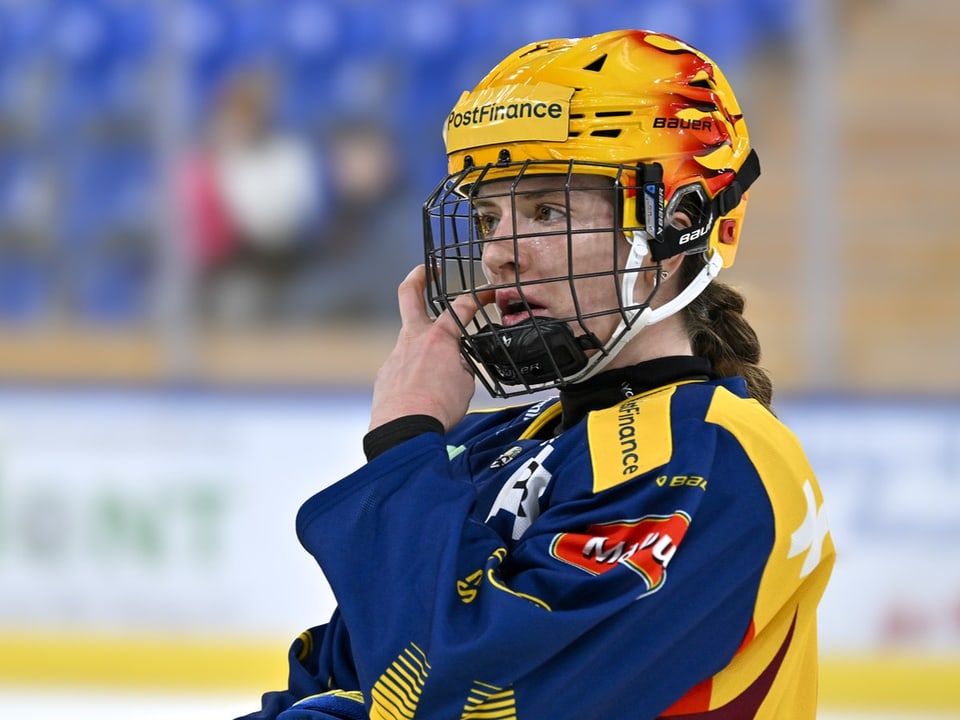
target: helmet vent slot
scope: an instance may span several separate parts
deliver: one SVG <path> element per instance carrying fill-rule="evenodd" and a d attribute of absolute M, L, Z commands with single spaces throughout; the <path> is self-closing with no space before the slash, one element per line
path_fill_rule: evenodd
<path fill-rule="evenodd" d="M 541 42 L 535 44 L 527 49 L 526 52 L 521 53 L 518 57 L 522 58 L 534 53 L 545 51 L 550 51 L 550 42 Z"/>
<path fill-rule="evenodd" d="M 596 137 L 603 137 L 614 138 L 619 137 L 622 131 L 619 129 L 600 129 L 600 130 L 591 131 L 590 135 Z"/>
<path fill-rule="evenodd" d="M 601 118 L 608 117 L 614 117 L 629 116 L 633 114 L 633 112 L 629 110 L 619 110 L 617 111 L 599 111 L 595 113 L 595 117 Z"/>
<path fill-rule="evenodd" d="M 689 106 L 690 109 L 705 113 L 710 113 L 717 112 L 719 109 L 715 103 L 703 102 L 698 102 L 691 100 Z"/>
<path fill-rule="evenodd" d="M 597 72 L 601 71 L 605 63 L 607 58 L 607 54 L 604 54 L 584 67 L 583 69 L 588 71 Z"/>

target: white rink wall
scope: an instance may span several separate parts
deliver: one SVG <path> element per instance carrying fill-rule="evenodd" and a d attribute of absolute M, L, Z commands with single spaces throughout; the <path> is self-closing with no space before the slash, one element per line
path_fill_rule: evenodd
<path fill-rule="evenodd" d="M 363 463 L 360 440 L 367 423 L 368 396 L 361 393 L 245 393 L 77 389 L 44 389 L 0 388 L 0 705 L 0 717 L 55 718 L 68 708 L 71 718 L 129 716 L 132 708 L 145 701 L 153 718 L 224 717 L 254 709 L 258 693 L 283 681 L 286 645 L 304 628 L 325 621 L 334 604 L 314 561 L 298 545 L 292 523 L 302 500 Z M 960 717 L 960 511 L 960 403 L 849 398 L 782 401 L 777 411 L 804 443 L 822 485 L 839 556 L 821 611 L 823 718 L 857 717 L 835 713 L 869 703 L 872 718 L 897 710 L 905 717 Z"/>

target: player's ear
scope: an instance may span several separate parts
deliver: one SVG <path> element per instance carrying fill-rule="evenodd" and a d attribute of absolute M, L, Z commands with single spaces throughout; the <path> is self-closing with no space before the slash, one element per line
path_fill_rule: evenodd
<path fill-rule="evenodd" d="M 673 276 L 677 272 L 687 256 L 682 254 L 678 254 L 661 261 L 662 272 L 667 274 L 667 277 Z"/>

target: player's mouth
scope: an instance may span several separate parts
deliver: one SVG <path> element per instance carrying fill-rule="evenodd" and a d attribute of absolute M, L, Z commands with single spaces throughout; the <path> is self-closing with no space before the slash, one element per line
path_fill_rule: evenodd
<path fill-rule="evenodd" d="M 496 303 L 501 315 L 501 324 L 505 327 L 511 327 L 536 316 L 548 315 L 548 309 L 528 296 L 521 298 L 518 293 L 512 292 L 497 293 Z"/>

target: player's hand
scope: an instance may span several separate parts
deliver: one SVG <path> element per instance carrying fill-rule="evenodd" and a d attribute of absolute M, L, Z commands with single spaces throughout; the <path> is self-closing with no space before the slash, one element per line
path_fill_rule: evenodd
<path fill-rule="evenodd" d="M 428 315 L 424 299 L 426 284 L 426 266 L 420 265 L 408 274 L 397 290 L 402 325 L 396 345 L 378 372 L 374 386 L 370 430 L 403 416 L 421 414 L 437 418 L 447 430 L 461 420 L 466 412 L 476 387 L 473 373 L 460 355 L 460 330 L 449 309 L 434 320 Z M 471 321 L 480 307 L 471 295 L 464 295 L 453 301 L 452 310 L 464 325 Z M 493 300 L 491 292 L 478 295 L 482 305 Z"/>

